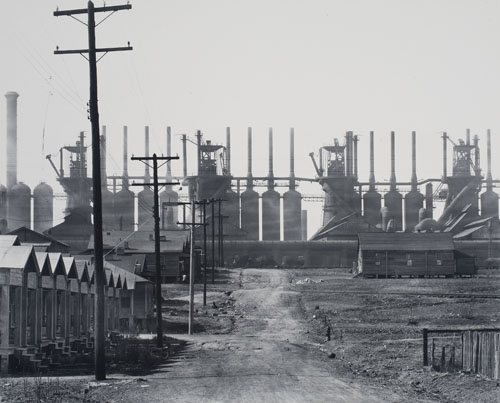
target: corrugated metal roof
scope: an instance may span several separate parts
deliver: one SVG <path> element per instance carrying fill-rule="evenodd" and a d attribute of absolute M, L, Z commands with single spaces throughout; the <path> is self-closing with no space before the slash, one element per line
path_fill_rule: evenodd
<path fill-rule="evenodd" d="M 360 250 L 393 251 L 409 251 L 454 250 L 453 238 L 451 233 L 403 233 L 398 232 L 394 233 L 362 233 L 358 234 Z"/>
<path fill-rule="evenodd" d="M 6 247 L 0 248 L 0 268 L 15 269 L 19 269 L 23 270 L 26 269 L 30 262 L 30 258 L 33 259 L 32 263 L 33 263 L 35 270 L 39 272 L 39 269 L 35 253 L 33 247 L 25 246 L 12 245 Z"/>
<path fill-rule="evenodd" d="M 50 252 L 48 254 L 51 266 L 51 269 L 52 275 L 65 275 L 66 277 L 66 273 L 63 260 L 62 259 L 62 254 L 58 252 Z"/>
<path fill-rule="evenodd" d="M 35 253 L 37 260 L 38 265 L 42 275 L 51 275 L 50 260 L 47 252 L 35 252 Z"/>
<path fill-rule="evenodd" d="M 86 282 L 90 282 L 90 277 L 88 272 L 87 263 L 86 261 L 82 260 L 76 260 L 75 258 L 75 263 L 78 276 L 78 281 L 82 282 L 82 281 Z"/>
<path fill-rule="evenodd" d="M 16 245 L 20 245 L 20 243 L 17 236 L 15 235 L 0 235 L 0 247 L 4 247 Z"/>
<path fill-rule="evenodd" d="M 64 266 L 66 273 L 67 278 L 72 278 L 76 279 L 78 278 L 78 274 L 76 268 L 75 261 L 74 257 L 71 257 L 63 256 L 63 260 Z"/>

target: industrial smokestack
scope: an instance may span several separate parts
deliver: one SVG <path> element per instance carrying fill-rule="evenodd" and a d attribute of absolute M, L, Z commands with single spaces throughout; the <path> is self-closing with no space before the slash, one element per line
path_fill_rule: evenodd
<path fill-rule="evenodd" d="M 7 153 L 6 157 L 7 165 L 6 169 L 7 189 L 9 189 L 17 183 L 17 99 L 20 95 L 15 92 L 7 92 L 5 95 L 7 102 L 7 138 L 6 145 Z"/>
<path fill-rule="evenodd" d="M 345 140 L 346 144 L 345 153 L 345 175 L 350 177 L 351 173 L 351 149 L 350 132 L 346 132 Z"/>
<path fill-rule="evenodd" d="M 167 142 L 166 147 L 167 156 L 170 157 L 171 155 L 171 128 L 169 125 L 167 128 L 167 134 L 166 140 Z M 166 178 L 167 182 L 171 181 L 172 179 L 171 161 L 167 161 L 166 166 Z"/>
<path fill-rule="evenodd" d="M 391 130 L 391 168 L 390 185 L 390 189 L 395 191 L 396 189 L 396 184 L 395 163 L 395 132 Z"/>
<path fill-rule="evenodd" d="M 183 176 L 184 178 L 187 177 L 187 157 L 186 140 L 187 142 L 186 134 L 183 134 L 182 136 L 183 150 Z"/>
<path fill-rule="evenodd" d="M 248 126 L 248 132 L 247 136 L 248 140 L 248 164 L 247 181 L 247 185 L 248 189 L 253 187 L 253 183 L 252 176 L 253 178 L 252 171 L 252 128 Z"/>
<path fill-rule="evenodd" d="M 445 131 L 442 136 L 443 140 L 443 178 L 444 180 L 447 176 L 447 134 Z"/>
<path fill-rule="evenodd" d="M 374 132 L 370 130 L 370 167 L 369 186 L 369 190 L 374 191 L 375 191 L 375 184 L 374 163 Z"/>
<path fill-rule="evenodd" d="M 101 146 L 100 147 L 100 155 L 101 175 L 101 187 L 103 188 L 107 188 L 107 179 L 106 158 L 106 127 L 104 124 L 102 127 L 102 133 L 100 137 Z"/>
<path fill-rule="evenodd" d="M 129 183 L 128 176 L 128 130 L 127 126 L 124 126 L 123 129 L 123 172 L 122 185 L 124 188 L 128 188 Z"/>
<path fill-rule="evenodd" d="M 230 175 L 231 175 L 231 154 L 230 127 L 226 127 L 226 162 L 227 174 Z"/>
<path fill-rule="evenodd" d="M 491 162 L 491 133 L 490 129 L 487 129 L 487 179 L 486 177 L 487 183 L 487 191 L 492 191 L 492 183 Z"/>
<path fill-rule="evenodd" d="M 289 189 L 291 190 L 295 190 L 295 182 L 294 161 L 294 128 L 291 128 L 290 131 L 290 176 Z"/>
<path fill-rule="evenodd" d="M 268 188 L 270 189 L 274 188 L 274 184 L 273 179 L 274 178 L 273 171 L 273 129 L 269 128 L 269 170 L 268 177 L 269 177 L 268 184 Z"/>
<path fill-rule="evenodd" d="M 475 169 L 474 167 L 475 175 L 479 175 L 481 174 L 480 163 L 480 157 L 479 142 L 479 138 L 476 134 L 474 137 L 474 163 Z"/>
<path fill-rule="evenodd" d="M 149 126 L 146 126 L 145 129 L 145 156 L 148 157 L 149 157 Z M 145 179 L 145 183 L 150 183 L 150 178 L 149 165 L 147 164 L 145 164 L 145 175 L 144 173 Z M 147 186 L 145 186 L 145 189 L 149 187 Z"/>
<path fill-rule="evenodd" d="M 470 145 L 470 129 L 466 129 L 466 144 L 469 145 Z"/>
<path fill-rule="evenodd" d="M 202 157 L 201 146 L 201 139 L 202 135 L 200 130 L 198 130 L 196 134 L 197 142 L 197 175 L 200 175 L 201 171 L 201 161 Z"/>
<path fill-rule="evenodd" d="M 411 186 L 411 190 L 413 191 L 417 191 L 417 183 L 416 162 L 416 132 L 412 130 L 412 167 Z"/>
<path fill-rule="evenodd" d="M 358 176 L 358 169 L 357 150 L 358 137 L 356 134 L 353 138 L 353 146 L 354 144 L 353 151 L 353 166 L 354 164 L 353 173 L 355 178 L 359 177 Z"/>

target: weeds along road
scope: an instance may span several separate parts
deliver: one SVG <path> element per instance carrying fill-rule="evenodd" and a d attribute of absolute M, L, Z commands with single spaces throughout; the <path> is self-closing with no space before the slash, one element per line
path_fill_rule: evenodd
<path fill-rule="evenodd" d="M 280 270 L 246 269 L 231 271 L 237 289 L 231 295 L 235 302 L 235 322 L 232 334 L 218 335 L 196 334 L 192 336 L 174 336 L 189 341 L 186 350 L 170 364 L 162 367 L 155 373 L 147 376 L 148 388 L 142 388 L 133 385 L 125 389 L 115 391 L 112 401 L 136 402 L 288 402 L 400 402 L 401 398 L 382 388 L 376 389 L 359 385 L 353 380 L 338 380 L 328 369 L 328 362 L 319 358 L 318 349 L 309 343 L 299 304 L 300 293 L 288 291 L 289 273 Z"/>

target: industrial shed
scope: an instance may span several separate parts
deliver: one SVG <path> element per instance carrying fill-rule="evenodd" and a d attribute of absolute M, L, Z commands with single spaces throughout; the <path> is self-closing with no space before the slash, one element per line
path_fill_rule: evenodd
<path fill-rule="evenodd" d="M 373 277 L 380 278 L 410 276 L 427 277 L 440 276 L 471 275 L 475 273 L 474 258 L 461 253 L 456 252 L 451 233 L 369 233 L 363 234 L 359 234 L 357 274 L 366 277 Z"/>
<path fill-rule="evenodd" d="M 127 269 L 127 264 L 125 256 L 134 255 L 145 255 L 145 262 L 141 262 L 141 272 L 135 271 L 135 274 L 150 280 L 155 281 L 156 276 L 155 267 L 155 252 L 154 231 L 137 231 L 132 233 L 125 231 L 103 231 L 103 247 L 108 260 L 117 266 Z M 172 281 L 178 279 L 181 275 L 183 267 L 189 267 L 189 253 L 190 231 L 186 230 L 160 230 L 160 261 L 162 282 Z M 88 252 L 92 251 L 94 247 L 94 239 L 92 235 L 89 241 L 88 246 Z M 123 265 L 119 260 L 123 260 Z"/>

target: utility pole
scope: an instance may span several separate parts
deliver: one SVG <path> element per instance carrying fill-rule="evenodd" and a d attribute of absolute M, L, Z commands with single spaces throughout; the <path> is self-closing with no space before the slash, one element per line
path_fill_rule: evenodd
<path fill-rule="evenodd" d="M 104 329 L 105 317 L 104 306 L 105 302 L 104 291 L 105 274 L 103 264 L 102 213 L 102 202 L 100 168 L 100 143 L 97 82 L 97 52 L 106 54 L 110 52 L 132 50 L 131 46 L 115 48 L 96 48 L 95 29 L 95 12 L 113 12 L 131 9 L 132 5 L 107 6 L 95 8 L 93 2 L 89 0 L 88 8 L 60 11 L 55 11 L 53 16 L 70 16 L 87 14 L 88 19 L 87 24 L 81 22 L 88 27 L 88 49 L 72 50 L 56 50 L 54 54 L 80 54 L 89 61 L 90 89 L 89 107 L 92 136 L 92 161 L 93 193 L 94 239 L 95 269 L 95 285 L 96 289 L 94 331 L 95 377 L 97 381 L 106 379 L 105 358 L 105 344 Z M 88 58 L 83 55 L 88 53 Z"/>
<path fill-rule="evenodd" d="M 206 228 L 207 224 L 206 219 L 206 206 L 207 202 L 208 201 L 204 200 L 202 205 L 203 207 L 202 215 L 203 223 L 203 245 L 204 261 L 203 266 L 204 264 L 203 283 L 204 286 L 203 291 L 203 306 L 206 306 L 207 301 L 207 237 Z"/>
<path fill-rule="evenodd" d="M 191 222 L 182 222 L 183 227 L 190 226 L 190 235 L 191 239 L 190 246 L 190 274 L 189 297 L 189 311 L 188 334 L 192 334 L 193 330 L 194 293 L 194 265 L 195 255 L 194 251 L 195 235 L 195 226 L 203 226 L 204 240 L 204 289 L 203 296 L 204 306 L 206 306 L 206 267 L 207 263 L 206 252 L 206 226 L 208 225 L 206 222 L 206 209 L 205 207 L 207 203 L 205 200 L 197 202 L 193 200 L 190 202 L 183 202 L 171 203 L 185 206 L 189 204 L 191 207 L 192 217 Z M 198 205 L 203 206 L 202 213 L 202 221 L 198 223 L 196 221 L 195 206 Z M 181 224 L 179 221 L 177 224 Z"/>
<path fill-rule="evenodd" d="M 211 204 L 212 224 L 212 274 L 211 278 L 212 282 L 213 285 L 215 281 L 215 201 L 216 200 L 212 199 L 210 200 Z"/>
<path fill-rule="evenodd" d="M 158 182 L 158 160 L 167 161 L 179 159 L 178 155 L 174 157 L 169 156 L 165 157 L 158 157 L 155 152 L 152 157 L 131 157 L 132 160 L 139 160 L 147 164 L 147 161 L 153 161 L 153 190 L 154 194 L 153 207 L 153 211 L 155 239 L 155 257 L 156 279 L 156 305 L 157 327 L 157 347 L 162 349 L 163 345 L 162 307 L 161 277 L 160 246 L 160 228 L 159 205 L 159 186 L 172 185 L 176 185 L 180 182 L 168 182 L 160 184 Z M 132 186 L 147 186 L 152 185 L 149 183 L 133 183 Z"/>

